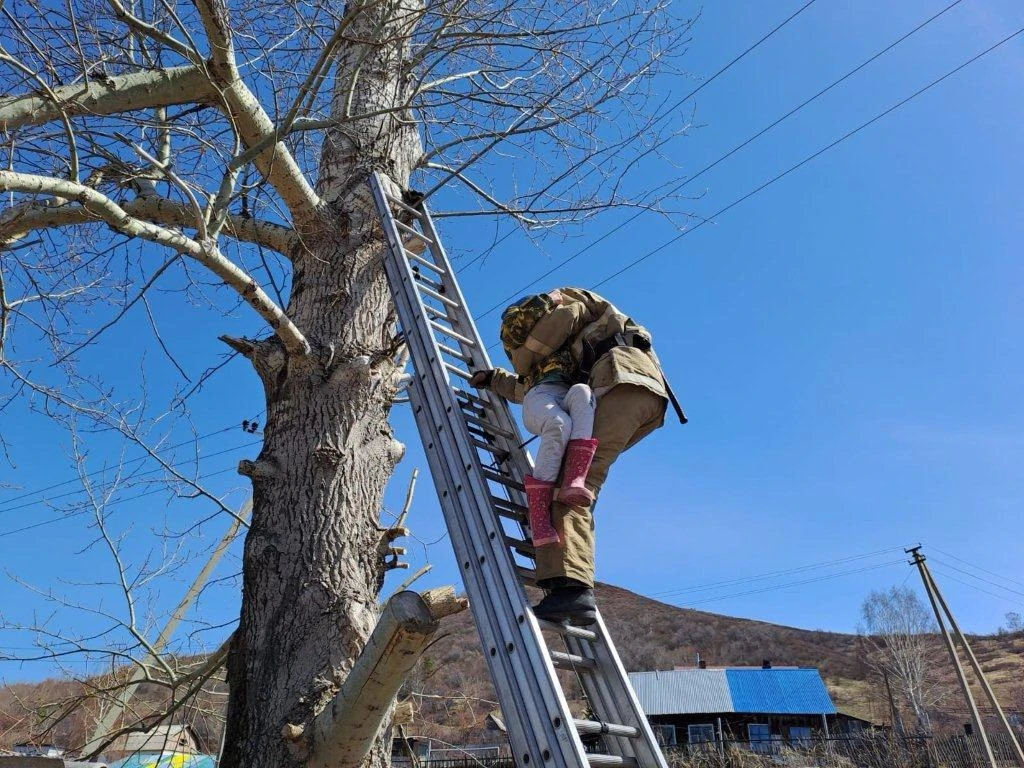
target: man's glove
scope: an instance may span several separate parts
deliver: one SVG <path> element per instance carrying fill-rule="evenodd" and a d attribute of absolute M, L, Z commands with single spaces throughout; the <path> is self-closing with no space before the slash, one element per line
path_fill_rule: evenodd
<path fill-rule="evenodd" d="M 493 370 L 481 370 L 473 372 L 472 376 L 469 381 L 470 385 L 476 388 L 489 388 L 492 380 L 494 371 Z"/>

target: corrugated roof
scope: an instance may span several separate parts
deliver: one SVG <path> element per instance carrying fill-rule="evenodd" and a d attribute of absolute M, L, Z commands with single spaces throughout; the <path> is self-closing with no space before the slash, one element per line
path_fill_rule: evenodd
<path fill-rule="evenodd" d="M 723 670 L 692 669 L 682 670 L 629 673 L 629 677 L 643 709 L 649 715 L 688 713 L 716 713 L 733 711 L 727 679 Z"/>
<path fill-rule="evenodd" d="M 801 714 L 835 714 L 836 710 L 817 669 L 808 668 L 770 669 L 751 668 L 747 669 L 690 669 L 667 671 L 630 673 L 629 677 L 643 710 L 649 715 L 729 713 Z"/>
<path fill-rule="evenodd" d="M 791 669 L 733 669 L 726 672 L 735 712 L 748 713 L 798 714 L 835 714 L 836 710 L 817 669 L 809 668 Z"/>

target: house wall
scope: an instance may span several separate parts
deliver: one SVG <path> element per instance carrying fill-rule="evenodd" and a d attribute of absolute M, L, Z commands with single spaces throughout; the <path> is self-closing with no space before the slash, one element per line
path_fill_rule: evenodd
<path fill-rule="evenodd" d="M 807 736 L 823 736 L 824 730 L 821 715 L 779 715 L 757 714 L 720 713 L 718 714 L 697 714 L 652 716 L 650 720 L 653 726 L 668 725 L 675 727 L 676 745 L 680 746 L 689 745 L 689 726 L 712 724 L 717 738 L 720 726 L 721 736 L 726 742 L 750 743 L 748 726 L 752 724 L 767 725 L 769 739 L 780 740 L 785 743 Z"/>

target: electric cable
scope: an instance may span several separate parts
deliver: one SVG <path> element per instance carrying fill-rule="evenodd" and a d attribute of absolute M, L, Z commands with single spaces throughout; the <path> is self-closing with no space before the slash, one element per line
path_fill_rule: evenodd
<path fill-rule="evenodd" d="M 936 86 L 963 69 L 1024 33 L 1024 26 L 916 91 L 875 116 L 847 132 L 832 142 L 720 209 L 691 228 L 673 237 L 595 284 L 595 288 L 607 283 L 695 231 L 784 178 L 828 151 L 834 148 Z"/>
<path fill-rule="evenodd" d="M 679 607 L 689 607 L 706 603 L 764 593 L 818 582 L 879 569 L 906 563 L 903 558 L 860 568 L 847 570 L 812 578 L 735 593 L 727 595 L 718 596 L 682 603 Z"/>
<path fill-rule="evenodd" d="M 871 552 L 785 569 L 767 572 L 750 576 L 691 587 L 682 587 L 651 593 L 651 597 L 675 595 L 715 589 L 726 586 L 734 586 L 745 583 L 754 582 L 807 571 L 850 562 L 902 550 L 904 547 L 891 547 Z"/>
<path fill-rule="evenodd" d="M 80 516 L 88 513 L 83 510 L 67 513 L 46 520 L 40 521 L 18 528 L 0 531 L 0 537 L 5 537 L 13 535 Z M 132 496 L 113 500 L 104 504 L 105 508 L 157 494 L 167 492 L 167 488 L 158 488 Z M 231 472 L 237 471 L 236 467 L 232 466 L 221 470 L 200 476 L 197 481 L 202 481 Z"/>
<path fill-rule="evenodd" d="M 718 70 L 709 78 L 665 110 L 661 116 L 655 119 L 652 128 L 662 119 L 673 112 L 760 46 L 795 19 L 817 0 L 810 0 L 802 6 Z M 486 256 L 499 244 L 509 237 L 516 229 L 512 229 L 487 249 L 455 270 L 457 274 Z M 579 180 L 581 181 L 595 171 L 594 167 Z"/>
<path fill-rule="evenodd" d="M 769 131 L 792 117 L 822 96 L 848 80 L 869 65 L 909 38 L 927 27 L 941 16 L 965 0 L 955 0 L 926 19 L 920 24 L 862 62 L 837 80 L 830 83 L 766 126 L 749 138 L 737 144 L 728 152 L 717 160 L 684 179 L 666 193 L 664 197 L 674 195 L 688 184 L 725 161 Z M 483 317 L 502 307 L 527 289 L 533 287 L 562 267 L 581 256 L 598 244 L 606 240 L 616 232 L 640 218 L 646 211 L 638 211 L 624 221 L 607 230 L 598 238 L 564 259 L 536 278 L 497 304 L 476 316 Z M 498 246 L 516 230 L 512 229 L 500 240 L 483 252 L 483 256 Z M 476 262 L 478 257 L 456 270 L 458 272 Z"/>
<path fill-rule="evenodd" d="M 60 499 L 85 493 L 85 488 L 80 488 L 45 498 L 26 502 L 13 506 L 0 507 L 0 515 Z M 259 445 L 262 441 L 253 441 L 240 445 L 206 454 L 202 458 L 211 458 L 238 450 Z M 135 475 L 132 479 L 158 474 L 167 471 L 162 466 Z M 95 470 L 84 477 L 91 478 L 104 473 L 108 470 Z M 81 482 L 81 479 L 66 481 L 50 487 L 54 488 L 74 482 Z M 192 440 L 186 441 L 180 445 L 190 444 L 201 438 L 195 438 Z M 136 463 L 149 457 L 140 457 L 131 461 Z M 217 432 L 210 433 L 206 437 L 212 436 L 228 430 L 221 430 Z M 37 491 L 38 494 L 44 491 Z"/>

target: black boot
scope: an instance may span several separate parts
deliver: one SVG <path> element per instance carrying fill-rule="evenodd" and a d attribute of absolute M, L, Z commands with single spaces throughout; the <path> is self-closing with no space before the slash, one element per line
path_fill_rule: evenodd
<path fill-rule="evenodd" d="M 593 589 L 583 586 L 573 586 L 552 589 L 533 609 L 536 618 L 558 623 L 565 622 L 577 626 L 588 626 L 596 622 L 597 617 L 596 608 L 596 603 Z"/>

